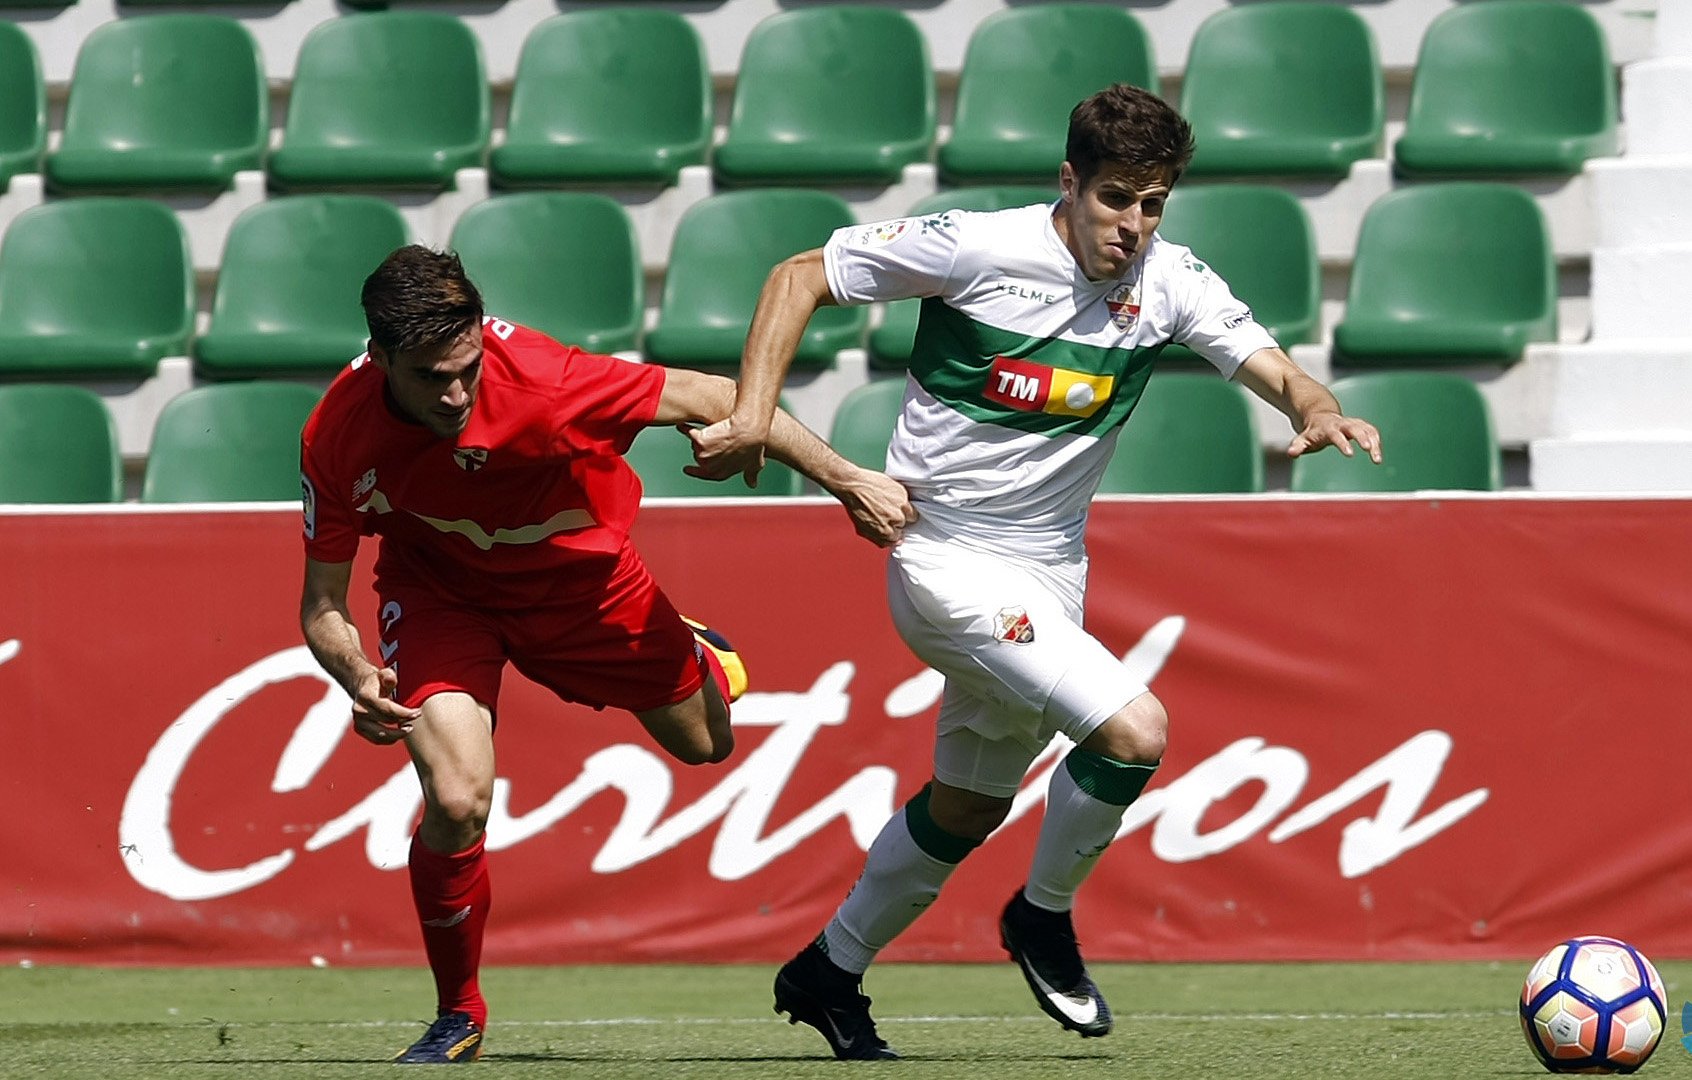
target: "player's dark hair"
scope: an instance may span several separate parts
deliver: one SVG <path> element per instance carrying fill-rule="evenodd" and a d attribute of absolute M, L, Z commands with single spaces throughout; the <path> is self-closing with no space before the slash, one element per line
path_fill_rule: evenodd
<path fill-rule="evenodd" d="M 483 303 L 480 293 L 466 275 L 458 256 L 450 252 L 437 252 L 419 245 L 407 245 L 392 252 L 364 282 L 361 299 L 371 340 L 389 355 L 439 348 L 453 342 L 483 318 Z"/>
<path fill-rule="evenodd" d="M 1105 163 L 1126 167 L 1133 175 L 1168 168 L 1177 180 L 1190 161 L 1195 149 L 1191 125 L 1163 100 L 1145 89 L 1119 83 L 1107 88 L 1080 102 L 1071 113 L 1066 144 L 1066 159 L 1076 174 L 1078 187 L 1085 187 Z"/>

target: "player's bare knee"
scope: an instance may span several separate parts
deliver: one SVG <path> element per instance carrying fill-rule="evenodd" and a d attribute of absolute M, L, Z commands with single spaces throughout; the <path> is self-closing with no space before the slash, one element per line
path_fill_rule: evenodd
<path fill-rule="evenodd" d="M 705 763 L 710 764 L 720 763 L 728 759 L 732 754 L 734 747 L 734 740 L 732 732 L 726 731 L 719 734 L 713 733 L 710 755 Z"/>
<path fill-rule="evenodd" d="M 1082 748 L 1122 762 L 1134 764 L 1154 764 L 1162 760 L 1167 744 L 1168 720 L 1167 712 L 1155 695 L 1148 692 L 1139 696 L 1111 717 L 1081 744 Z"/>
<path fill-rule="evenodd" d="M 426 811 L 440 826 L 459 832 L 479 833 L 485 828 L 491 806 L 491 787 L 470 781 L 441 783 L 438 779 L 433 788 Z"/>
<path fill-rule="evenodd" d="M 681 763 L 688 765 L 716 764 L 726 760 L 733 751 L 734 741 L 727 708 L 711 694 L 709 701 L 703 690 L 683 701 L 663 708 L 637 713 L 637 717 L 663 750 Z"/>
<path fill-rule="evenodd" d="M 665 748 L 678 760 L 687 765 L 717 764 L 725 760 L 732 754 L 734 743 L 732 733 L 728 731 L 717 732 L 708 729 L 702 732 L 690 733 L 689 737 L 678 741 L 676 745 Z"/>
<path fill-rule="evenodd" d="M 965 791 L 936 783 L 931 790 L 928 808 L 930 816 L 936 826 L 950 834 L 972 840 L 984 840 L 1003 822 L 1011 807 L 1012 801 Z"/>

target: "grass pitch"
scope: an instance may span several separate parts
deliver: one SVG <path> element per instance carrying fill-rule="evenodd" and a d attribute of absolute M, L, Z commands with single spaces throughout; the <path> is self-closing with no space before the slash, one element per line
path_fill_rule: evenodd
<path fill-rule="evenodd" d="M 770 1011 L 773 966 L 665 966 L 490 969 L 483 979 L 494 1013 L 485 1053 L 474 1075 L 493 1078 L 834 1078 L 871 1071 L 892 1080 L 1096 1077 L 1125 1078 L 1456 1078 L 1545 1076 L 1522 1042 L 1513 1007 L 1527 964 L 1101 965 L 1093 972 L 1118 1014 L 1117 1030 L 1109 1039 L 1081 1040 L 1039 1015 L 1017 971 L 1006 965 L 878 965 L 867 979 L 882 1033 L 906 1060 L 887 1064 L 836 1063 L 815 1031 L 788 1025 Z M 0 971 L 0 1076 L 87 1078 L 316 1078 L 393 1076 L 387 1059 L 420 1033 L 432 1008 L 432 986 L 422 969 L 110 969 L 39 967 Z M 1692 962 L 1661 965 L 1669 996 L 1669 1029 L 1643 1076 L 1692 1078 L 1692 1056 L 1680 1044 L 1679 1007 L 1692 991 Z"/>

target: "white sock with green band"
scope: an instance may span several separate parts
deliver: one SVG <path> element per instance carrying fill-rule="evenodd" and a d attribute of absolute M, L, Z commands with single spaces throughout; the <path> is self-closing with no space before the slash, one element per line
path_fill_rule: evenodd
<path fill-rule="evenodd" d="M 1044 818 L 1024 894 L 1032 905 L 1053 912 L 1069 911 L 1076 893 L 1115 836 L 1126 809 L 1138 797 L 1157 768 L 1157 764 L 1129 764 L 1076 748 L 1065 759 L 1062 766 L 1054 770 L 1049 786 Z"/>
<path fill-rule="evenodd" d="M 932 903 L 956 865 L 980 843 L 947 833 L 934 824 L 928 812 L 929 787 L 925 788 L 889 820 L 870 847 L 862 874 L 825 929 L 820 943 L 832 962 L 850 973 L 862 974 L 880 951 L 911 924 Z"/>

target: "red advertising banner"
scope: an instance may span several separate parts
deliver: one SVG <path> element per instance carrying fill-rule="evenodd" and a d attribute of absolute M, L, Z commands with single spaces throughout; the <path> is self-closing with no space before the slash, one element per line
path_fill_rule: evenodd
<path fill-rule="evenodd" d="M 1089 628 L 1157 691 L 1173 718 L 1166 762 L 1079 898 L 1077 927 L 1093 959 L 1523 958 L 1576 933 L 1623 936 L 1655 956 L 1692 956 L 1692 810 L 1680 748 L 1692 724 L 1692 500 L 1484 498 L 1269 499 L 1100 501 L 1093 518 Z M 302 555 L 293 511 L 132 509 L 0 515 L 0 781 L 16 821 L 0 838 L 0 961 L 187 963 L 421 962 L 402 862 L 421 795 L 401 747 L 370 747 L 349 732 L 347 705 L 300 644 L 296 615 Z M 636 541 L 676 604 L 727 632 L 747 659 L 754 690 L 735 707 L 738 749 L 725 764 L 690 768 L 665 757 L 628 716 L 562 704 L 510 671 L 499 705 L 499 781 L 488 833 L 495 894 L 486 953 L 490 963 L 659 960 L 780 961 L 815 934 L 853 881 L 875 831 L 926 780 L 939 682 L 901 644 L 884 610 L 882 553 L 855 537 L 838 507 L 785 501 L 647 506 Z M 996 918 L 1030 857 L 1054 746 L 1034 766 L 1008 823 L 961 866 L 939 901 L 888 953 L 889 959 L 997 959 Z M 375 609 L 366 569 L 356 580 L 354 610 L 373 641 Z"/>

